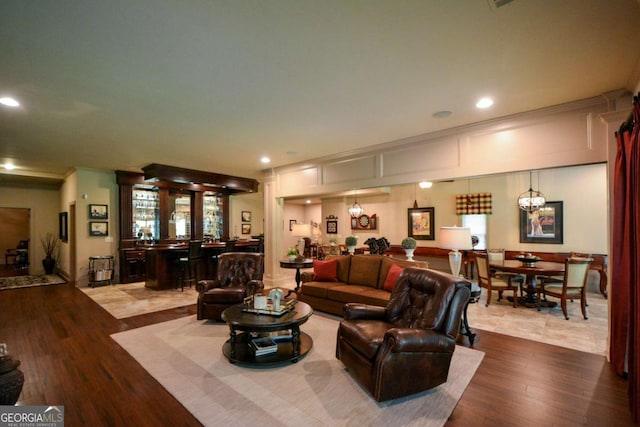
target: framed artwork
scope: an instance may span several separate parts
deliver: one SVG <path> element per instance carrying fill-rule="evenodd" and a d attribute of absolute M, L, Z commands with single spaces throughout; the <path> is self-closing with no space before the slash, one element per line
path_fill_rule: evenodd
<path fill-rule="evenodd" d="M 292 231 L 293 229 L 293 225 L 297 223 L 297 220 L 291 219 L 289 221 L 289 231 Z"/>
<path fill-rule="evenodd" d="M 67 242 L 68 240 L 68 213 L 66 212 L 63 212 L 59 213 L 59 239 L 63 242 Z"/>
<path fill-rule="evenodd" d="M 108 219 L 108 205 L 98 204 L 89 204 L 89 220 L 104 220 Z"/>
<path fill-rule="evenodd" d="M 377 214 L 370 215 L 363 214 L 356 218 L 351 217 L 351 229 L 360 230 L 375 230 L 377 227 Z"/>
<path fill-rule="evenodd" d="M 434 207 L 428 207 L 426 208 L 408 208 L 408 236 L 420 240 L 435 240 L 434 213 Z"/>
<path fill-rule="evenodd" d="M 520 209 L 520 219 L 519 223 L 520 233 L 520 243 L 536 243 L 563 244 L 563 201 L 555 201 L 553 202 L 548 202 L 541 208 L 530 213 Z"/>
<path fill-rule="evenodd" d="M 242 224 L 242 234 L 250 234 L 251 232 L 251 224 Z"/>
<path fill-rule="evenodd" d="M 327 220 L 326 223 L 326 233 L 329 234 L 337 234 L 338 226 L 338 221 L 336 220 Z"/>
<path fill-rule="evenodd" d="M 94 222 L 90 222 L 89 225 L 89 235 L 92 236 L 108 236 L 108 222 L 104 221 L 98 221 Z"/>
<path fill-rule="evenodd" d="M 242 211 L 241 215 L 242 221 L 243 222 L 251 222 L 251 212 L 249 211 Z"/>

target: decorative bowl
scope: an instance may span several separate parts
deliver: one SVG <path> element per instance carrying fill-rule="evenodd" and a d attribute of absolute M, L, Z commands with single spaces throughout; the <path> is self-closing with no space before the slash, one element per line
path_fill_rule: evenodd
<path fill-rule="evenodd" d="M 543 259 L 542 258 L 528 254 L 523 254 L 516 256 L 513 258 L 521 262 L 522 262 L 523 266 L 532 267 L 534 267 L 536 262 L 540 261 Z"/>

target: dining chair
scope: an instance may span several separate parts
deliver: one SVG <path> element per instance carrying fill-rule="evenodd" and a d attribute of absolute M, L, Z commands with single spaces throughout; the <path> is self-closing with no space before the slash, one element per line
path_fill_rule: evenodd
<path fill-rule="evenodd" d="M 569 319 L 567 308 L 567 299 L 580 299 L 581 303 L 581 309 L 584 319 L 588 319 L 586 311 L 587 302 L 586 293 L 586 281 L 592 259 L 579 257 L 570 258 L 565 259 L 565 270 L 562 282 L 557 282 L 553 277 L 549 278 L 542 278 L 541 283 L 536 289 L 537 299 L 537 308 L 540 312 L 540 305 L 541 295 L 544 296 L 545 302 L 547 296 L 552 296 L 560 299 L 562 312 L 567 320 Z"/>
<path fill-rule="evenodd" d="M 517 307 L 517 295 L 519 286 L 512 284 L 510 279 L 505 280 L 499 277 L 492 277 L 489 266 L 488 254 L 478 253 L 476 256 L 476 265 L 478 277 L 478 285 L 482 288 L 487 288 L 487 293 L 486 306 L 490 305 L 493 290 L 498 291 L 498 301 L 502 300 L 502 293 L 505 291 L 513 291 L 513 307 Z"/>
<path fill-rule="evenodd" d="M 490 269 L 492 277 L 495 277 L 512 282 L 517 282 L 520 289 L 520 294 L 523 295 L 524 280 L 524 276 L 516 273 L 504 272 L 500 271 L 500 272 Z M 487 252 L 488 260 L 489 264 L 502 264 L 505 259 L 505 249 L 488 249 Z"/>

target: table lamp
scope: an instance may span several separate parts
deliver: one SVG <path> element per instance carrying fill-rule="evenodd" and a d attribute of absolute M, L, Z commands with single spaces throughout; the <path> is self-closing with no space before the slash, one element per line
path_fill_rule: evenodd
<path fill-rule="evenodd" d="M 471 233 L 469 228 L 457 227 L 453 226 L 451 227 L 440 227 L 439 246 L 445 249 L 453 249 L 449 254 L 449 261 L 451 272 L 454 276 L 459 276 L 460 269 L 462 261 L 462 254 L 458 250 L 471 250 L 472 246 Z"/>
<path fill-rule="evenodd" d="M 292 236 L 299 237 L 298 244 L 298 252 L 300 257 L 304 256 L 305 246 L 305 241 L 304 237 L 310 237 L 312 233 L 311 224 L 292 224 Z"/>

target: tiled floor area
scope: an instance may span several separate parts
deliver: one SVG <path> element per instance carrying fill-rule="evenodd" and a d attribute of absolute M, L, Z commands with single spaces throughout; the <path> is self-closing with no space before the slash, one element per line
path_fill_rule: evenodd
<path fill-rule="evenodd" d="M 588 320 L 583 319 L 579 301 L 567 303 L 570 320 L 566 320 L 563 315 L 560 306 L 553 308 L 543 308 L 538 312 L 536 308 L 529 308 L 522 306 L 513 308 L 512 304 L 505 299 L 497 302 L 497 293 L 493 297 L 490 305 L 486 308 L 486 290 L 482 288 L 482 294 L 479 303 L 469 305 L 468 312 L 470 327 L 518 337 L 597 354 L 604 355 L 607 347 L 608 308 L 607 301 L 601 294 L 589 291 L 587 299 L 589 305 L 587 308 Z M 549 300 L 556 301 L 550 296 Z"/>
<path fill-rule="evenodd" d="M 171 289 L 159 291 L 149 289 L 144 287 L 144 282 L 137 283 L 110 285 L 101 286 L 93 288 L 87 287 L 80 287 L 80 289 L 113 316 L 119 319 L 161 310 L 195 304 L 197 300 L 197 291 L 193 288 L 185 288 L 183 293 L 180 289 Z"/>

